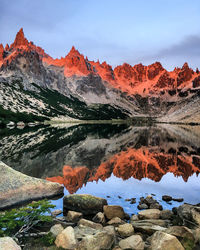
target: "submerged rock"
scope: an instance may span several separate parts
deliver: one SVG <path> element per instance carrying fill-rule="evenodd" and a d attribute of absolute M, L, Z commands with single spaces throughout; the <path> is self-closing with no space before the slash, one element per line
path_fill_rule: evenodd
<path fill-rule="evenodd" d="M 58 195 L 63 194 L 63 188 L 60 184 L 51 182 L 44 180 L 28 176 L 17 171 L 16 171 L 2 162 L 0 162 L 0 208 L 7 208 L 14 205 L 33 200 L 42 198 L 51 197 Z"/>
<path fill-rule="evenodd" d="M 94 215 L 98 213 L 103 211 L 103 206 L 106 205 L 107 205 L 107 203 L 106 199 L 101 198 L 97 197 L 87 194 L 75 194 L 71 195 L 68 195 L 64 197 L 63 202 L 63 207 L 64 211 L 71 210 L 83 213 L 85 215 Z"/>

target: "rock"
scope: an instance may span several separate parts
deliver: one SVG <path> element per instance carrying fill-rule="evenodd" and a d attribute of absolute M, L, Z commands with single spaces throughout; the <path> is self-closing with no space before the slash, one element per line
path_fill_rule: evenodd
<path fill-rule="evenodd" d="M 130 220 L 130 215 L 127 213 L 125 213 L 124 218 L 126 220 Z"/>
<path fill-rule="evenodd" d="M 200 228 L 196 228 L 192 230 L 194 238 L 195 238 L 195 243 L 198 243 L 199 245 L 200 241 Z"/>
<path fill-rule="evenodd" d="M 107 226 L 103 228 L 103 230 L 110 234 L 113 234 L 115 237 L 115 230 L 114 226 L 110 225 L 111 226 Z"/>
<path fill-rule="evenodd" d="M 79 244 L 77 248 L 77 250 L 96 250 L 107 249 L 111 249 L 114 243 L 114 236 L 111 234 L 106 233 L 108 232 L 99 232 L 94 235 L 88 235 L 82 239 L 82 240 Z"/>
<path fill-rule="evenodd" d="M 93 222 L 99 223 L 103 225 L 107 222 L 106 221 L 104 214 L 101 212 L 98 213 L 94 216 L 92 220 L 93 220 Z"/>
<path fill-rule="evenodd" d="M 76 239 L 80 241 L 83 238 L 88 235 L 94 235 L 99 232 L 103 230 L 99 230 L 98 228 L 98 230 L 93 228 L 81 225 L 80 225 L 74 228 L 75 234 Z"/>
<path fill-rule="evenodd" d="M 131 204 L 135 204 L 136 202 L 136 198 L 131 198 L 130 203 Z"/>
<path fill-rule="evenodd" d="M 151 239 L 151 245 L 150 249 L 153 250 L 184 250 L 183 246 L 182 245 L 178 240 L 176 237 L 166 233 L 158 231 L 154 233 Z"/>
<path fill-rule="evenodd" d="M 152 209 L 156 209 L 163 210 L 163 208 L 161 204 L 157 203 L 152 203 L 154 204 L 151 204 L 149 208 Z"/>
<path fill-rule="evenodd" d="M 182 198 L 174 198 L 171 200 L 178 202 L 183 202 L 185 200 Z"/>
<path fill-rule="evenodd" d="M 66 221 L 72 222 L 76 223 L 77 222 L 82 218 L 83 214 L 79 212 L 72 211 L 68 211 L 66 218 Z"/>
<path fill-rule="evenodd" d="M 148 209 L 148 205 L 144 203 L 140 204 L 136 207 L 140 210 L 145 209 Z"/>
<path fill-rule="evenodd" d="M 195 244 L 195 238 L 192 231 L 188 228 L 183 226 L 171 226 L 173 227 L 169 227 L 166 231 L 165 229 L 165 233 L 167 233 L 171 235 L 176 236 L 180 242 L 181 242 L 185 249 L 188 249 L 189 245 L 190 246 L 192 250 Z"/>
<path fill-rule="evenodd" d="M 1 182 L 0 189 L 0 208 L 6 208 L 20 203 L 38 199 L 47 197 L 51 197 L 63 194 L 63 186 L 57 183 L 50 182 L 45 180 L 39 179 L 25 175 L 9 167 L 1 161 L 0 164 L 0 184 Z"/>
<path fill-rule="evenodd" d="M 200 206 L 187 204 L 184 204 L 182 205 L 177 208 L 177 212 L 178 216 L 182 219 L 183 219 L 187 220 L 185 221 L 186 225 L 188 223 L 191 227 L 191 223 L 190 222 L 194 223 L 198 225 L 200 225 Z M 194 225 L 193 223 L 192 225 Z"/>
<path fill-rule="evenodd" d="M 130 219 L 130 222 L 134 221 L 138 221 L 139 220 L 138 215 L 132 215 Z"/>
<path fill-rule="evenodd" d="M 171 219 L 173 215 L 173 212 L 170 210 L 163 210 L 162 212 L 161 210 L 160 218 L 164 220 Z"/>
<path fill-rule="evenodd" d="M 108 225 L 118 226 L 118 225 L 126 223 L 118 217 L 116 217 L 107 222 Z"/>
<path fill-rule="evenodd" d="M 51 227 L 50 231 L 55 237 L 59 234 L 64 230 L 63 226 L 60 224 L 55 224 L 55 225 Z"/>
<path fill-rule="evenodd" d="M 138 214 L 139 219 L 158 219 L 160 218 L 160 214 L 161 214 L 160 210 L 156 209 L 147 209 L 149 210 L 140 211 Z"/>
<path fill-rule="evenodd" d="M 58 209 L 56 210 L 55 210 L 51 212 L 52 216 L 56 217 L 57 215 L 62 214 L 62 210 Z"/>
<path fill-rule="evenodd" d="M 0 237 L 0 249 L 3 250 L 21 250 L 21 247 L 17 245 L 17 243 L 10 237 Z"/>
<path fill-rule="evenodd" d="M 61 247 L 65 249 L 74 249 L 76 245 L 76 242 L 74 230 L 72 227 L 68 227 L 62 231 L 56 238 L 55 243 L 57 247 Z"/>
<path fill-rule="evenodd" d="M 117 217 L 121 219 L 124 219 L 125 215 L 123 208 L 120 206 L 109 205 L 105 205 L 103 208 L 104 213 L 108 220 L 109 219 L 113 219 L 111 218 Z"/>
<path fill-rule="evenodd" d="M 91 228 L 99 230 L 98 229 L 100 230 L 104 228 L 103 227 L 101 224 L 90 221 L 85 219 L 81 219 L 78 223 L 78 225 L 82 225 L 87 227 L 91 227 Z"/>
<path fill-rule="evenodd" d="M 107 205 L 107 201 L 105 199 L 97 197 L 87 194 L 74 194 L 72 195 L 68 195 L 64 197 L 63 202 L 63 208 L 66 212 L 66 210 L 70 210 L 74 211 L 81 212 L 85 215 L 89 215 L 96 214 L 103 211 L 103 206 L 106 205 Z"/>
<path fill-rule="evenodd" d="M 124 223 L 126 224 L 120 225 L 119 226 L 117 230 L 121 237 L 128 237 L 134 234 L 134 229 L 132 225 L 128 223 Z"/>
<path fill-rule="evenodd" d="M 163 195 L 162 198 L 162 200 L 167 202 L 172 201 L 172 197 L 167 195 Z"/>
<path fill-rule="evenodd" d="M 142 250 L 144 249 L 144 245 L 145 245 L 143 240 L 142 240 L 141 236 L 137 235 L 133 235 L 129 237 L 120 241 L 119 244 L 120 248 L 123 249 L 127 249 Z"/>
<path fill-rule="evenodd" d="M 142 220 L 138 221 L 135 221 L 131 222 L 136 232 L 140 232 L 146 234 L 151 235 L 157 231 L 165 231 L 168 223 L 166 221 L 160 220 Z"/>

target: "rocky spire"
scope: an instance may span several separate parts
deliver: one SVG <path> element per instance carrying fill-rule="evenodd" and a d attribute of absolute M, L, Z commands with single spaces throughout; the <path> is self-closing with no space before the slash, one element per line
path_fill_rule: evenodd
<path fill-rule="evenodd" d="M 23 28 L 21 28 L 17 34 L 14 42 L 11 46 L 11 48 L 15 48 L 21 46 L 28 46 L 29 42 L 28 41 L 25 37 L 24 35 Z"/>
<path fill-rule="evenodd" d="M 4 49 L 3 44 L 0 44 L 0 61 L 3 60 Z"/>
<path fill-rule="evenodd" d="M 5 49 L 5 51 L 8 51 L 9 50 L 9 46 L 10 45 L 6 44 Z"/>

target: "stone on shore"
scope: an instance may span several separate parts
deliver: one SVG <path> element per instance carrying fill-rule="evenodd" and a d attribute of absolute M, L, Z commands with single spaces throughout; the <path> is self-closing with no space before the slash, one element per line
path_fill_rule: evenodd
<path fill-rule="evenodd" d="M 57 247 L 61 247 L 65 249 L 74 249 L 76 245 L 76 241 L 74 229 L 70 226 L 71 227 L 68 227 L 61 232 L 56 238 L 55 243 Z"/>
<path fill-rule="evenodd" d="M 167 222 L 166 222 L 162 220 L 140 220 L 138 221 L 132 221 L 131 223 L 134 228 L 136 232 L 138 232 L 146 234 L 151 235 L 157 231 L 164 231 L 168 228 L 166 228 Z"/>
<path fill-rule="evenodd" d="M 101 224 L 93 222 L 89 220 L 83 219 L 81 219 L 78 224 L 78 225 L 82 225 L 88 227 L 90 227 L 94 229 L 99 230 L 103 229 L 103 226 Z"/>
<path fill-rule="evenodd" d="M 108 225 L 118 226 L 122 224 L 125 224 L 125 222 L 118 217 L 116 217 L 107 222 Z"/>
<path fill-rule="evenodd" d="M 101 198 L 97 197 L 87 194 L 74 194 L 72 195 L 68 195 L 64 197 L 63 202 L 63 207 L 64 211 L 66 211 L 70 210 L 80 212 L 84 214 L 85 215 L 95 215 L 99 212 L 102 212 L 103 210 L 103 206 L 106 205 L 107 205 L 107 203 L 106 199 Z"/>
<path fill-rule="evenodd" d="M 185 219 L 187 223 L 188 220 L 188 225 L 189 223 L 191 227 L 191 224 L 189 222 L 195 223 L 196 225 L 200 226 L 200 205 L 196 206 L 188 204 L 184 204 L 180 206 L 177 209 L 177 213 L 181 219 Z"/>
<path fill-rule="evenodd" d="M 62 225 L 60 224 L 55 224 L 55 225 L 51 227 L 50 231 L 55 237 L 61 233 L 64 229 Z"/>
<path fill-rule="evenodd" d="M 109 220 L 115 217 L 117 217 L 121 219 L 124 219 L 125 215 L 124 209 L 120 206 L 112 205 L 105 205 L 103 208 L 104 213 L 108 220 L 109 218 Z"/>
<path fill-rule="evenodd" d="M 119 226 L 117 230 L 120 236 L 123 237 L 128 237 L 134 234 L 134 229 L 132 225 L 128 223 L 124 223 L 126 224 L 120 225 Z"/>
<path fill-rule="evenodd" d="M 160 217 L 161 211 L 157 209 L 147 209 L 149 210 L 140 211 L 138 214 L 139 219 L 159 219 Z"/>
<path fill-rule="evenodd" d="M 105 225 L 106 221 L 104 214 L 101 212 L 98 213 L 94 216 L 92 220 L 94 221 L 92 222 L 101 223 L 103 225 Z"/>
<path fill-rule="evenodd" d="M 11 237 L 0 237 L 0 249 L 3 250 L 21 250 L 21 247 L 18 245 L 17 244 Z"/>
<path fill-rule="evenodd" d="M 119 244 L 120 248 L 123 249 L 128 249 L 139 250 L 143 250 L 145 245 L 145 244 L 140 235 L 133 235 L 129 237 L 120 241 Z"/>
<path fill-rule="evenodd" d="M 83 216 L 83 214 L 79 212 L 72 211 L 68 211 L 67 215 L 66 220 L 67 221 L 75 223 L 79 221 Z"/>
<path fill-rule="evenodd" d="M 95 250 L 108 249 L 112 249 L 112 247 L 114 244 L 114 235 L 108 233 L 104 231 L 100 232 L 99 232 L 94 235 L 89 235 L 83 238 L 81 242 L 79 244 L 77 248 L 77 250 Z"/>
<path fill-rule="evenodd" d="M 51 197 L 58 195 L 63 194 L 63 186 L 59 184 L 44 180 L 28 176 L 17 171 L 8 166 L 2 162 L 0 162 L 0 181 L 1 185 L 0 186 L 0 208 L 7 208 L 14 205 L 20 204 L 24 202 L 31 201 L 37 199 Z"/>
<path fill-rule="evenodd" d="M 177 238 L 175 236 L 159 231 L 154 233 L 151 239 L 151 245 L 150 249 L 153 250 L 184 250 L 184 248 Z"/>

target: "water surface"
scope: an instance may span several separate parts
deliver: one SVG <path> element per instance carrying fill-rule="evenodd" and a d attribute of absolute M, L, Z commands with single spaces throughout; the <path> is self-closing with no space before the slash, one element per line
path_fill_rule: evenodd
<path fill-rule="evenodd" d="M 197 126 L 158 125 L 150 127 L 142 127 L 130 126 L 123 124 L 89 124 L 71 125 L 60 127 L 40 127 L 9 130 L 0 130 L 0 159 L 7 164 L 16 170 L 31 176 L 46 179 L 63 184 L 65 187 L 65 194 L 80 193 L 87 193 L 102 197 L 107 198 L 109 204 L 117 204 L 122 205 L 129 214 L 137 212 L 137 205 L 140 197 L 150 194 L 155 195 L 155 198 L 161 201 L 161 197 L 166 194 L 171 195 L 176 198 L 184 198 L 185 202 L 196 204 L 200 202 L 200 180 L 198 176 L 200 169 L 200 128 Z M 169 203 L 161 202 L 164 208 L 171 208 L 180 204 L 176 202 Z M 52 201 L 58 208 L 62 208 L 62 199 Z M 136 197 L 137 204 L 131 204 L 124 199 Z"/>

